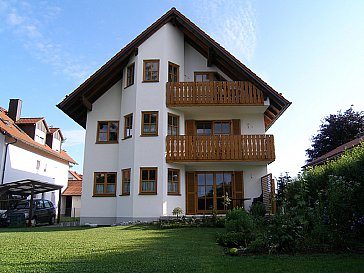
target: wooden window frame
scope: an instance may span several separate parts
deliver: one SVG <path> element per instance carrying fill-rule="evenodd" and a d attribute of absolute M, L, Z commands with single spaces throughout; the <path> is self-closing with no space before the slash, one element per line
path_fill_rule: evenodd
<path fill-rule="evenodd" d="M 176 128 L 176 134 L 175 134 L 176 136 L 179 135 L 179 128 L 180 120 L 179 122 L 180 117 L 177 115 L 170 113 L 168 113 L 167 118 L 167 135 L 175 135 L 173 134 L 169 134 L 169 132 L 173 132 L 172 128 Z M 171 116 L 173 118 L 177 118 L 177 123 L 176 125 L 172 124 L 170 126 L 169 121 L 169 117 Z M 170 129 L 171 127 L 171 131 Z"/>
<path fill-rule="evenodd" d="M 97 129 L 96 144 L 113 144 L 118 143 L 119 133 L 119 121 L 98 121 L 97 125 Z M 100 123 L 107 123 L 108 128 L 107 129 L 107 139 L 108 140 L 104 141 L 99 140 L 99 133 L 100 135 L 99 127 Z M 109 140 L 110 136 L 110 123 L 117 123 L 117 132 L 116 140 Z"/>
<path fill-rule="evenodd" d="M 179 70 L 180 66 L 172 62 L 168 62 L 168 82 L 179 82 L 179 72 L 180 72 Z M 175 76 L 173 73 L 170 73 L 170 67 L 178 69 L 177 70 L 177 72 Z M 172 77 L 176 77 L 176 81 L 172 81 L 170 80 L 170 76 Z"/>
<path fill-rule="evenodd" d="M 121 192 L 121 196 L 128 196 L 130 195 L 131 181 L 131 168 L 126 168 L 128 169 L 122 169 L 122 179 Z M 129 191 L 124 191 L 125 187 L 124 187 L 127 182 L 129 185 Z M 125 178 L 124 174 L 127 174 L 128 172 L 128 180 L 123 179 Z"/>
<path fill-rule="evenodd" d="M 133 113 L 131 113 L 129 114 L 124 116 L 124 139 L 127 139 L 132 137 L 133 121 Z M 128 134 L 128 130 L 130 130 L 130 134 Z"/>
<path fill-rule="evenodd" d="M 159 116 L 159 112 L 157 111 L 142 111 L 141 118 L 141 136 L 145 137 L 154 136 L 158 136 L 158 128 Z M 156 114 L 156 121 L 155 126 L 156 124 L 156 129 L 155 133 L 145 133 L 144 130 L 145 123 L 144 122 L 144 116 L 148 114 L 148 115 L 155 114 Z M 152 125 L 155 123 L 148 123 L 148 125 Z"/>
<path fill-rule="evenodd" d="M 160 66 L 160 60 L 158 59 L 150 59 L 148 60 L 143 60 L 143 82 L 159 82 Z M 156 80 L 150 79 L 146 79 L 146 63 L 156 63 L 157 65 L 157 78 Z"/>
<path fill-rule="evenodd" d="M 135 78 L 135 62 L 133 62 L 133 63 L 127 66 L 126 71 L 126 83 L 125 88 L 126 88 L 134 84 Z"/>
<path fill-rule="evenodd" d="M 167 195 L 171 195 L 180 196 L 180 170 L 178 169 L 168 168 L 167 179 Z M 176 173 L 178 178 L 177 181 L 177 192 L 170 192 L 169 189 L 169 184 L 172 183 L 176 183 L 176 181 L 170 180 L 169 177 L 170 172 Z"/>
<path fill-rule="evenodd" d="M 219 72 L 215 71 L 196 71 L 198 72 L 194 72 L 194 82 L 198 82 L 196 80 L 196 76 L 199 75 L 207 75 L 207 78 L 210 79 L 206 82 L 221 81 L 226 81 L 226 80 Z"/>
<path fill-rule="evenodd" d="M 158 177 L 158 168 L 156 167 L 140 167 L 140 180 L 139 195 L 157 195 Z M 155 190 L 153 191 L 143 191 L 142 188 L 143 188 L 142 185 L 143 182 L 153 182 L 153 180 L 149 180 L 149 179 L 145 181 L 142 178 L 142 172 L 145 171 L 151 171 L 151 170 L 155 171 L 155 181 L 154 179 L 155 185 Z M 149 172 L 148 174 L 148 179 L 149 177 Z"/>
<path fill-rule="evenodd" d="M 230 133 L 227 135 L 233 135 L 232 120 L 195 120 L 195 126 L 196 130 L 195 134 L 197 135 L 197 123 L 201 122 L 202 123 L 206 123 L 210 122 L 211 124 L 211 136 L 214 136 L 214 124 L 217 123 L 229 122 L 230 126 Z M 208 135 L 203 135 L 206 136 L 210 136 Z M 224 133 L 223 135 L 225 135 Z"/>
<path fill-rule="evenodd" d="M 117 172 L 94 172 L 94 182 L 93 197 L 114 197 L 116 196 L 117 180 Z M 96 182 L 96 178 L 97 174 L 104 174 L 104 176 L 105 176 L 103 185 L 104 185 L 104 192 L 102 193 L 97 193 L 96 191 L 96 187 L 97 183 Z M 107 175 L 115 175 L 115 189 L 114 193 L 109 193 L 105 192 L 105 191 L 107 188 L 108 183 L 107 182 Z"/>

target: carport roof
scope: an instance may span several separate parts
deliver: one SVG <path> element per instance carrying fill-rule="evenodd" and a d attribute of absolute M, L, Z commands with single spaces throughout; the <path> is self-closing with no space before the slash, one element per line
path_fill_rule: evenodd
<path fill-rule="evenodd" d="M 27 179 L 23 180 L 21 180 L 8 183 L 1 185 L 0 186 L 0 196 L 4 194 L 5 193 L 9 194 L 22 195 L 30 195 L 32 192 L 32 188 L 33 190 L 33 194 L 35 194 L 47 192 L 56 190 L 60 190 L 63 186 L 35 180 Z"/>

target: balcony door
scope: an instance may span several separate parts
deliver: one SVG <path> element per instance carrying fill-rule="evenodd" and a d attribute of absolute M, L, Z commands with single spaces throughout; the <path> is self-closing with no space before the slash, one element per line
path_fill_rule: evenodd
<path fill-rule="evenodd" d="M 222 135 L 231 135 L 231 121 L 196 121 L 196 135 L 199 136 L 203 136 Z"/>
<path fill-rule="evenodd" d="M 229 209 L 234 206 L 243 206 L 244 190 L 242 172 L 216 171 L 199 171 L 197 172 L 190 172 L 186 173 L 187 197 L 186 208 L 187 214 L 211 214 L 213 210 L 219 213 L 225 213 L 227 209 Z M 230 205 L 226 207 L 224 203 L 224 196 L 227 192 L 229 198 L 233 199 Z"/>

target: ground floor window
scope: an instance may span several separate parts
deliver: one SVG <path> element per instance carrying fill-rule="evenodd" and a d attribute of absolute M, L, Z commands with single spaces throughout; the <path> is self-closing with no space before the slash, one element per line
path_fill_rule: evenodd
<path fill-rule="evenodd" d="M 116 182 L 117 176 L 116 172 L 95 172 L 94 175 L 94 196 L 115 196 L 116 190 Z"/>
<path fill-rule="evenodd" d="M 140 168 L 140 194 L 157 194 L 157 169 L 156 167 L 150 168 L 152 167 L 144 167 Z"/>
<path fill-rule="evenodd" d="M 122 191 L 121 195 L 130 195 L 130 180 L 131 170 L 130 168 L 128 169 L 123 169 L 122 172 Z"/>
<path fill-rule="evenodd" d="M 173 169 L 169 168 L 168 171 L 168 195 L 179 195 L 180 193 L 180 170 L 178 169 Z"/>

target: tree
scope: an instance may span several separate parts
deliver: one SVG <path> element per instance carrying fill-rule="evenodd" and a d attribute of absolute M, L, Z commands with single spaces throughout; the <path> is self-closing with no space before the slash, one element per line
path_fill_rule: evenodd
<path fill-rule="evenodd" d="M 312 141 L 311 148 L 306 150 L 306 154 L 308 158 L 306 162 L 309 163 L 315 159 L 346 143 L 364 134 L 364 111 L 356 112 L 351 107 L 343 113 L 340 111 L 333 115 L 332 114 L 324 118 L 321 125 L 317 135 L 312 137 Z"/>

